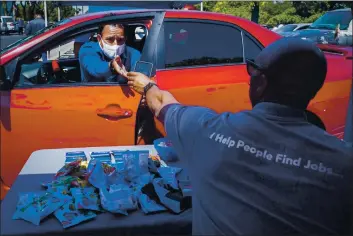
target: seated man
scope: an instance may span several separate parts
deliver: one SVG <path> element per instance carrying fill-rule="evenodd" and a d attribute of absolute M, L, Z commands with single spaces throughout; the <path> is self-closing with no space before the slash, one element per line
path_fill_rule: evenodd
<path fill-rule="evenodd" d="M 79 55 L 79 59 L 81 70 L 81 78 L 82 82 L 115 82 L 124 83 L 128 81 L 124 77 L 125 72 L 134 69 L 136 63 L 140 58 L 140 52 L 132 48 L 125 45 L 126 40 L 124 26 L 119 24 L 115 24 L 111 25 L 104 25 L 100 27 L 97 37 L 98 42 L 87 42 L 80 48 Z M 121 58 L 122 65 L 118 65 Z"/>

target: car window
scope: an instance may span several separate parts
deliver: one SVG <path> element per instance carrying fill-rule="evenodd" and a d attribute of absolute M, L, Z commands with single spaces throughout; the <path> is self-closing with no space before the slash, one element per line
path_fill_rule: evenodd
<path fill-rule="evenodd" d="M 89 47 L 93 48 L 95 42 L 98 45 L 96 36 L 98 27 L 94 27 L 88 30 L 86 30 L 79 34 L 75 32 L 74 36 L 70 36 L 65 37 L 59 41 L 56 39 L 55 43 L 48 40 L 47 44 L 20 61 L 19 66 L 19 80 L 15 86 L 18 87 L 40 85 L 78 83 L 82 83 L 80 62 L 78 57 L 80 49 L 87 42 L 91 41 L 91 45 Z M 144 40 L 148 33 L 148 30 L 143 31 L 139 38 L 134 37 L 138 25 L 140 28 L 137 32 L 141 32 L 141 24 L 126 24 L 125 26 L 126 45 L 134 49 L 126 49 L 127 50 L 136 50 L 141 52 L 144 46 Z M 90 65 L 91 71 L 95 69 L 94 65 Z M 97 78 L 97 82 L 105 82 L 105 80 L 100 81 L 101 78 Z M 132 66 L 125 65 L 130 70 Z M 97 57 L 101 58 L 101 55 L 97 54 Z M 134 55 L 136 58 L 136 51 Z"/>
<path fill-rule="evenodd" d="M 286 25 L 284 26 L 283 26 L 277 29 L 275 32 L 280 33 L 286 32 L 290 32 L 294 31 L 294 29 L 298 26 L 294 25 Z"/>
<path fill-rule="evenodd" d="M 11 18 L 3 18 L 4 20 L 4 22 L 8 23 L 9 22 L 13 22 L 13 19 Z"/>
<path fill-rule="evenodd" d="M 209 23 L 189 22 L 165 22 L 165 43 L 166 47 L 165 58 L 165 68 L 211 65 L 221 64 L 242 63 L 243 61 L 243 48 L 240 30 L 237 29 L 230 26 Z"/>
<path fill-rule="evenodd" d="M 303 25 L 305 26 L 301 26 L 296 30 L 301 30 L 306 29 L 310 27 L 310 25 Z"/>
<path fill-rule="evenodd" d="M 249 60 L 255 60 L 255 59 L 260 52 L 261 52 L 262 48 L 251 39 L 248 35 L 244 34 L 243 38 L 244 42 L 244 48 L 245 58 Z"/>
<path fill-rule="evenodd" d="M 79 62 L 77 56 L 74 52 L 74 42 L 77 37 L 83 37 L 80 34 L 79 36 L 62 41 L 58 44 L 47 49 L 39 52 L 33 55 L 20 65 L 20 79 L 16 86 L 16 87 L 27 86 L 42 84 L 76 83 L 81 82 L 80 67 Z"/>
<path fill-rule="evenodd" d="M 48 27 L 44 28 L 43 29 L 36 32 L 35 34 L 31 35 L 28 36 L 13 43 L 2 49 L 1 48 L 0 55 L 17 47 L 18 47 L 27 42 L 33 38 L 54 28 L 58 26 L 62 25 L 72 20 L 68 19 L 65 19 L 55 24 L 49 25 Z"/>

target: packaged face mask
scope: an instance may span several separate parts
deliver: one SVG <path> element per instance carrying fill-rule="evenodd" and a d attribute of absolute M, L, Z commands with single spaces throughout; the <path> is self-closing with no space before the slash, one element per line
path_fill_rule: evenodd
<path fill-rule="evenodd" d="M 185 210 L 183 205 L 182 203 L 183 197 L 180 191 L 171 191 L 165 188 L 163 181 L 164 180 L 160 178 L 156 178 L 153 180 L 153 184 L 156 194 L 157 194 L 159 199 L 162 204 L 173 212 L 178 214 Z"/>
<path fill-rule="evenodd" d="M 74 200 L 71 200 L 62 206 L 57 210 L 54 213 L 55 217 L 59 220 L 63 227 L 64 228 L 72 227 L 73 226 L 81 223 L 82 222 L 92 219 L 96 217 L 95 213 L 91 211 L 80 211 L 75 207 Z"/>
<path fill-rule="evenodd" d="M 192 195 L 192 187 L 190 178 L 188 173 L 186 169 L 183 169 L 183 170 L 178 173 L 177 173 L 176 177 L 179 185 L 179 187 L 182 191 L 183 197 L 191 197 Z"/>
<path fill-rule="evenodd" d="M 56 173 L 55 178 L 59 178 L 58 177 L 71 175 L 71 174 L 80 170 L 81 168 L 81 164 L 82 160 L 80 159 L 77 160 L 66 164 Z"/>
<path fill-rule="evenodd" d="M 55 188 L 59 187 L 64 186 L 68 189 L 72 187 L 78 187 L 82 185 L 84 185 L 83 181 L 78 178 L 79 177 L 73 176 L 62 176 L 50 182 L 42 183 L 42 187 L 46 188 L 47 190 L 54 189 L 55 192 Z"/>
<path fill-rule="evenodd" d="M 148 173 L 148 167 L 149 151 L 113 151 L 113 155 L 115 160 L 115 165 L 118 172 L 125 176 L 126 180 L 130 182 L 135 181 L 136 181 L 139 176 Z"/>
<path fill-rule="evenodd" d="M 72 163 L 70 162 L 76 161 L 80 159 L 83 161 L 87 161 L 87 158 L 84 152 L 83 151 L 80 151 L 76 152 L 68 152 L 66 153 L 66 157 L 65 164 Z"/>
<path fill-rule="evenodd" d="M 128 215 L 128 211 L 137 209 L 137 203 L 134 198 L 132 190 L 127 186 L 123 185 L 118 185 L 114 186 L 111 186 L 109 193 L 106 189 L 100 189 L 100 192 L 101 202 L 104 209 L 112 213 L 117 213 L 125 215 Z"/>
<path fill-rule="evenodd" d="M 101 188 L 108 188 L 112 181 L 114 181 L 116 171 L 115 167 L 107 163 L 102 163 L 98 160 L 93 161 L 95 162 L 94 166 L 90 167 L 89 165 L 89 171 L 90 171 L 88 179 L 89 183 L 93 185 L 95 187 L 100 189 Z"/>
<path fill-rule="evenodd" d="M 43 192 L 38 192 L 34 193 L 30 192 L 26 193 L 20 193 L 19 195 L 19 199 L 16 207 L 16 211 L 14 214 L 12 219 L 14 220 L 21 219 L 19 215 L 20 215 L 20 209 L 21 209 L 29 204 L 30 204 L 36 200 L 34 199 L 39 199 L 39 197 L 43 195 L 45 192 L 41 191 Z"/>
<path fill-rule="evenodd" d="M 100 211 L 100 204 L 98 196 L 95 192 L 95 188 L 91 187 L 87 187 L 89 188 L 72 188 L 71 191 L 72 197 L 74 198 L 75 202 L 75 208 L 79 210 L 89 210 Z"/>
<path fill-rule="evenodd" d="M 138 199 L 141 207 L 141 210 L 146 214 L 154 213 L 158 212 L 162 212 L 167 210 L 168 209 L 161 205 L 160 205 L 153 200 L 150 199 L 147 195 L 143 194 L 141 194 Z"/>
<path fill-rule="evenodd" d="M 164 182 L 164 184 L 168 184 L 170 186 L 174 189 L 179 189 L 178 182 L 176 176 L 182 169 L 181 168 L 173 167 L 162 167 L 158 169 L 158 171 Z"/>
<path fill-rule="evenodd" d="M 15 214 L 16 217 L 23 219 L 36 225 L 39 225 L 42 220 L 55 211 L 60 207 L 72 199 L 70 196 L 59 193 L 50 193 L 48 192 L 36 197 L 32 201 L 25 205 L 21 207 L 19 207 Z"/>
<path fill-rule="evenodd" d="M 91 152 L 90 154 L 91 160 L 94 159 L 96 159 L 103 163 L 107 163 L 110 164 L 112 163 L 111 154 L 110 152 Z"/>

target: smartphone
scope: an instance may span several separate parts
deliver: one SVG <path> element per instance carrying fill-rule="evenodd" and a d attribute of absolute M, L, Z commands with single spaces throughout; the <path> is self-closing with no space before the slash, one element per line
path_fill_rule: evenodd
<path fill-rule="evenodd" d="M 138 61 L 135 66 L 134 72 L 135 70 L 135 72 L 139 72 L 147 76 L 147 77 L 151 77 L 152 74 L 153 64 L 149 62 L 142 61 Z"/>

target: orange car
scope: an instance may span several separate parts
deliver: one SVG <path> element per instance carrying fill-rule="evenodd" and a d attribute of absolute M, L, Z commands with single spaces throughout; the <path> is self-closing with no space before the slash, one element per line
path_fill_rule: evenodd
<path fill-rule="evenodd" d="M 109 23 L 122 23 L 126 24 L 127 44 L 141 51 L 141 60 L 153 63 L 153 73 L 160 88 L 168 90 L 181 102 L 185 104 L 207 106 L 219 112 L 230 111 L 234 112 L 251 108 L 248 96 L 248 87 L 249 77 L 246 71 L 245 59 L 254 59 L 261 50 L 281 36 L 245 19 L 226 15 L 193 11 L 135 10 L 91 14 L 74 17 L 53 25 L 6 48 L 1 53 L 0 69 L 1 77 L 1 175 L 2 197 L 12 184 L 31 153 L 40 149 L 99 146 L 132 145 L 151 142 L 164 134 L 161 124 L 154 120 L 152 115 L 147 109 L 140 106 L 141 97 L 129 89 L 128 85 L 113 83 L 81 83 L 79 62 L 72 50 L 77 37 L 91 35 L 90 40 L 94 40 L 99 25 Z M 321 117 L 330 133 L 342 138 L 352 76 L 352 48 L 327 48 L 328 73 L 325 85 L 310 105 L 311 110 Z M 43 54 L 48 58 L 43 60 Z"/>

